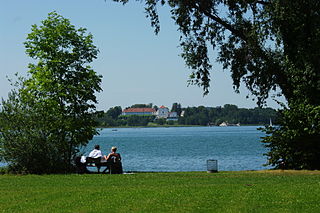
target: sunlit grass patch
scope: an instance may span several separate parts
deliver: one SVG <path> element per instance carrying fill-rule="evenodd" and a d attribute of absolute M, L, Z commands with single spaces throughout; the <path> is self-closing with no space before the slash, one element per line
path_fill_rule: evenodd
<path fill-rule="evenodd" d="M 35 175 L 18 176 L 6 175 L 0 176 L 0 209 L 4 212 L 131 212 L 320 212 L 319 202 L 320 186 L 320 171 L 243 171 L 241 172 L 220 172 L 216 173 L 194 172 L 164 173 L 140 173 L 129 175 L 48 175 L 39 176 Z"/>

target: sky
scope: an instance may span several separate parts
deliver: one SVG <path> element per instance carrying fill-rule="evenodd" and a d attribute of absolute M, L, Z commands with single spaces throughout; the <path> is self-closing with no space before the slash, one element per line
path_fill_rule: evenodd
<path fill-rule="evenodd" d="M 213 68 L 211 75 L 211 86 L 209 95 L 203 96 L 202 88 L 195 86 L 188 86 L 187 80 L 191 72 L 186 66 L 180 55 L 179 39 L 180 35 L 172 19 L 168 8 L 159 8 L 161 30 L 159 34 L 155 35 L 149 19 L 145 17 L 142 1 L 132 1 L 125 6 L 108 0 L 57 0 L 53 1 L 33 0 L 24 1 L 18 0 L 0 0 L 0 97 L 6 99 L 9 91 L 13 88 L 7 79 L 15 79 L 14 73 L 18 73 L 22 76 L 26 76 L 28 69 L 28 63 L 35 62 L 25 54 L 25 48 L 23 44 L 26 40 L 27 34 L 31 32 L 31 26 L 35 24 L 40 25 L 42 20 L 46 19 L 49 13 L 54 11 L 66 18 L 77 28 L 84 27 L 93 35 L 93 41 L 100 51 L 97 60 L 90 64 L 97 73 L 103 76 L 102 83 L 103 91 L 97 94 L 98 102 L 97 110 L 105 110 L 115 106 L 125 107 L 140 103 L 171 107 L 174 102 L 180 103 L 182 107 L 201 106 L 214 107 L 229 104 L 234 104 L 242 108 L 253 108 L 257 106 L 255 100 L 245 98 L 250 92 L 242 85 L 239 94 L 235 93 L 232 86 L 232 82 L 229 70 L 223 70 L 221 65 L 212 56 Z M 267 102 L 268 107 L 277 108 L 281 107 L 271 97 Z M 279 101 L 285 101 L 281 97 Z"/>

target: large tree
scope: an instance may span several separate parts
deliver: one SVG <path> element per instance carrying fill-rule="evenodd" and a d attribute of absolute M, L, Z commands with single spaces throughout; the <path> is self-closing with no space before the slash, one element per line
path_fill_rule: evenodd
<path fill-rule="evenodd" d="M 319 121 L 320 83 L 320 1 L 316 0 L 145 0 L 145 6 L 146 11 L 157 34 L 161 30 L 156 6 L 167 5 L 171 8 L 171 14 L 181 33 L 181 41 L 182 55 L 188 67 L 193 70 L 189 78 L 190 83 L 201 86 L 207 95 L 210 84 L 210 74 L 212 67 L 208 53 L 210 49 L 218 51 L 217 61 L 221 62 L 224 68 L 230 70 L 235 91 L 238 92 L 242 81 L 257 99 L 258 105 L 262 106 L 269 96 L 270 92 L 279 89 L 288 102 L 288 107 L 284 109 L 281 128 L 267 130 L 275 136 L 283 135 L 287 132 L 294 132 L 291 137 L 286 138 L 285 146 L 289 146 L 296 156 L 294 159 L 295 163 L 287 163 L 288 168 L 320 168 L 320 162 L 305 158 L 310 152 L 313 157 L 320 154 L 319 145 L 320 141 L 319 132 L 306 130 L 295 126 L 299 123 L 304 123 L 303 119 L 308 118 L 312 115 L 317 116 L 313 119 L 309 119 L 308 125 L 315 129 L 319 129 Z M 272 148 L 268 155 L 270 159 L 270 164 L 277 166 L 280 159 L 284 159 L 288 162 L 292 160 L 292 153 L 282 152 L 274 142 L 280 140 L 269 136 L 266 140 L 267 146 Z M 297 148 L 305 141 L 310 144 L 308 149 L 301 150 Z M 117 2 L 127 3 L 129 0 L 113 0 Z"/>
<path fill-rule="evenodd" d="M 52 11 L 40 26 L 32 25 L 32 31 L 27 37 L 25 44 L 27 54 L 37 62 L 29 65 L 28 78 L 21 81 L 20 85 L 9 94 L 8 100 L 3 100 L 0 121 L 1 134 L 0 139 L 0 149 L 2 158 L 17 169 L 33 173 L 65 172 L 70 170 L 73 158 L 81 146 L 85 145 L 98 132 L 95 128 L 95 106 L 97 102 L 95 93 L 101 91 L 101 77 L 87 65 L 97 57 L 98 50 L 93 43 L 91 34 L 87 34 L 84 28 L 77 29 L 65 18 Z"/>

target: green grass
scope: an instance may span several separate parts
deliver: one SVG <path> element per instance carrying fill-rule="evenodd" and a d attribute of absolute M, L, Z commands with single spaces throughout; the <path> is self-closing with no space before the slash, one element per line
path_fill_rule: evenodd
<path fill-rule="evenodd" d="M 102 175 L 98 174 L 86 175 L 26 175 L 22 176 L 8 175 L 0 175 L 0 212 L 320 212 L 320 172 L 304 171 L 255 171 L 251 172 L 227 172 L 211 173 L 199 172 L 177 173 L 142 173 L 122 175 Z"/>

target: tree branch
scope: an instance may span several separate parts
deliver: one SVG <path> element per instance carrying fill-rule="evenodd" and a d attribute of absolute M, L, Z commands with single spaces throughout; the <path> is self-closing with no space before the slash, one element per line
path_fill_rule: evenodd
<path fill-rule="evenodd" d="M 200 11 L 205 15 L 208 17 L 221 25 L 231 32 L 231 33 L 245 41 L 249 40 L 248 39 L 243 32 L 237 29 L 236 29 L 229 23 L 217 16 L 210 13 L 207 9 L 200 6 L 195 3 L 194 2 L 193 6 L 195 9 Z"/>
<path fill-rule="evenodd" d="M 210 12 L 208 7 L 203 7 L 195 2 L 194 2 L 192 6 L 195 9 L 199 11 L 209 18 L 211 19 L 222 26 L 226 29 L 230 31 L 233 35 L 241 39 L 245 42 L 252 48 L 249 49 L 256 50 L 253 52 L 258 53 L 258 54 L 263 60 L 271 62 L 272 60 L 265 52 L 260 45 L 259 45 L 253 41 L 250 37 L 246 35 L 244 31 L 240 29 L 236 29 L 235 26 L 224 20 L 216 15 L 215 15 Z M 279 64 L 275 65 L 277 68 L 273 70 L 273 73 L 271 74 L 277 76 L 277 82 L 283 89 L 283 85 L 287 85 L 287 79 L 284 73 L 279 72 L 280 68 Z M 256 4 L 269 5 L 270 3 L 271 2 L 261 1 L 255 1 Z"/>

